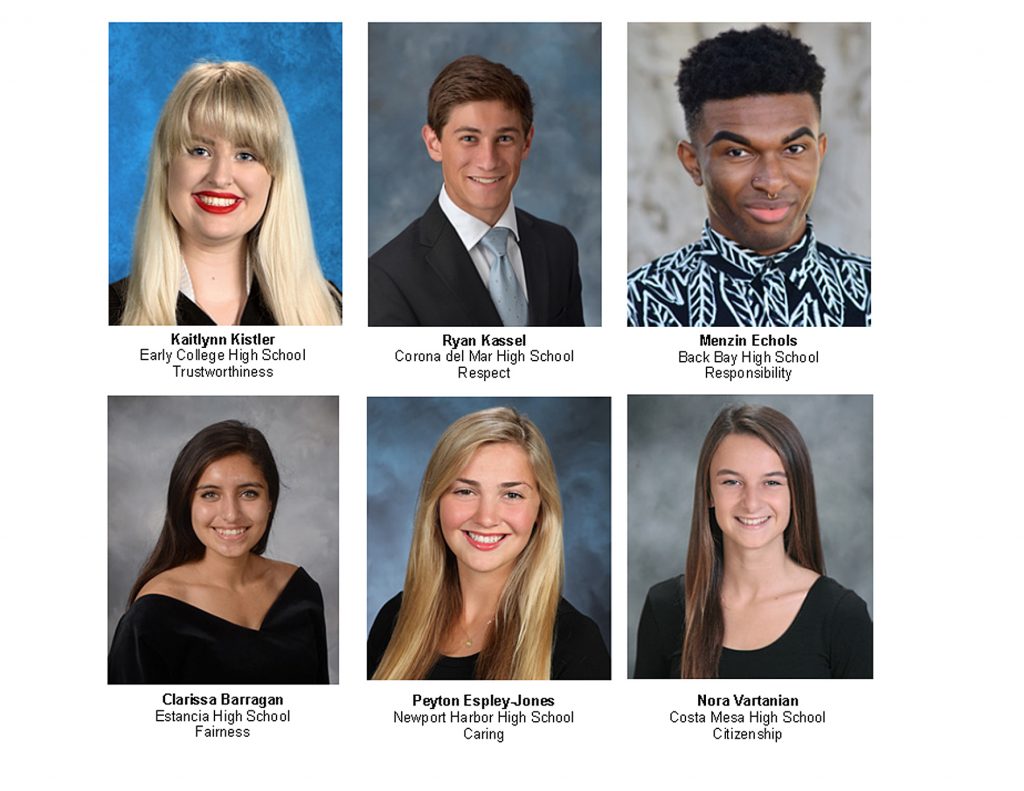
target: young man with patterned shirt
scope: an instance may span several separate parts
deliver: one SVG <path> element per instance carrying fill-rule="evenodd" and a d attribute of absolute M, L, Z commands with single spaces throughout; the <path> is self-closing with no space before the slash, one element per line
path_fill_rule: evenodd
<path fill-rule="evenodd" d="M 808 46 L 787 33 L 764 26 L 748 31 L 728 31 L 696 45 L 682 63 L 676 84 L 691 141 L 679 142 L 676 155 L 696 185 L 703 188 L 709 213 L 701 239 L 633 271 L 628 278 L 628 323 L 632 326 L 866 326 L 871 323 L 870 260 L 817 241 L 808 214 L 827 147 L 827 136 L 820 130 L 821 94 L 825 73 Z"/>

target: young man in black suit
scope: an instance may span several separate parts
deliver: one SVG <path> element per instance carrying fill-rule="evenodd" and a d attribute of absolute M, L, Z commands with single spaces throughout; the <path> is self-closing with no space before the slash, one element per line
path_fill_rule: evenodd
<path fill-rule="evenodd" d="M 444 183 L 439 195 L 422 215 L 369 259 L 369 325 L 374 326 L 524 326 L 583 325 L 581 286 L 576 242 L 568 229 L 533 216 L 514 207 L 512 192 L 533 140 L 533 107 L 528 85 L 506 67 L 477 56 L 463 56 L 445 67 L 433 82 L 428 98 L 428 121 L 421 131 L 429 157 L 441 164 Z"/>

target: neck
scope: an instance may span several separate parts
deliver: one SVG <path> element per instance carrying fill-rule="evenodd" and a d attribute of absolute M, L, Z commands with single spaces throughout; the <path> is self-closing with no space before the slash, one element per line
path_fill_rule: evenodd
<path fill-rule="evenodd" d="M 459 566 L 459 576 L 462 599 L 462 611 L 461 616 L 464 623 L 473 623 L 480 619 L 487 620 L 494 617 L 509 574 L 507 570 L 503 575 L 497 571 L 482 573 L 474 572 Z"/>
<path fill-rule="evenodd" d="M 204 579 L 211 585 L 216 587 L 236 590 L 245 586 L 257 575 L 257 569 L 263 559 L 251 553 L 247 553 L 243 556 L 236 558 L 226 558 L 220 555 L 207 551 L 203 558 L 196 565 L 201 569 Z"/>
<path fill-rule="evenodd" d="M 793 572 L 802 568 L 785 553 L 784 545 L 780 541 L 770 546 L 752 550 L 726 544 L 724 548 L 722 588 L 722 594 L 730 599 L 751 600 L 784 586 Z"/>

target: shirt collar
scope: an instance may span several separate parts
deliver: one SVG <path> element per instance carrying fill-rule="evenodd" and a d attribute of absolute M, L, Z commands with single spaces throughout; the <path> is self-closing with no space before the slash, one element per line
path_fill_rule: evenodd
<path fill-rule="evenodd" d="M 788 272 L 804 265 L 811 259 L 816 257 L 817 245 L 811 218 L 807 216 L 805 234 L 789 248 L 770 255 L 761 255 L 753 251 L 741 247 L 720 233 L 711 228 L 709 220 L 705 221 L 701 242 L 702 247 L 728 266 L 726 267 L 748 277 L 757 277 L 772 268 Z"/>
<path fill-rule="evenodd" d="M 469 251 L 476 246 L 491 228 L 488 224 L 461 209 L 449 197 L 443 185 L 439 197 L 440 207 L 455 229 L 465 248 Z M 509 204 L 494 226 L 508 228 L 518 243 L 518 232 L 514 202 L 510 195 Z"/>

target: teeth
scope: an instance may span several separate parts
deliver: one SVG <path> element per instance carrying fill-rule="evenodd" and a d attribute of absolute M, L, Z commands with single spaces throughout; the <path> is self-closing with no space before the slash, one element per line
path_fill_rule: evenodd
<path fill-rule="evenodd" d="M 198 195 L 199 199 L 203 204 L 215 207 L 227 207 L 232 205 L 237 202 L 238 199 L 234 198 L 225 198 L 202 195 Z"/>
<path fill-rule="evenodd" d="M 239 535 L 245 532 L 245 528 L 239 528 L 235 529 L 217 529 L 217 532 L 221 535 L 230 537 Z"/>
<path fill-rule="evenodd" d="M 496 543 L 505 537 L 501 534 L 483 535 L 467 531 L 470 538 L 477 543 L 490 544 Z"/>
<path fill-rule="evenodd" d="M 497 182 L 501 180 L 501 177 L 492 177 L 488 178 L 480 177 L 470 177 L 479 183 L 486 184 L 492 184 Z"/>
<path fill-rule="evenodd" d="M 738 517 L 739 521 L 743 524 L 749 526 L 756 526 L 764 523 L 769 519 L 768 515 L 763 517 L 755 518 L 750 518 Z"/>

